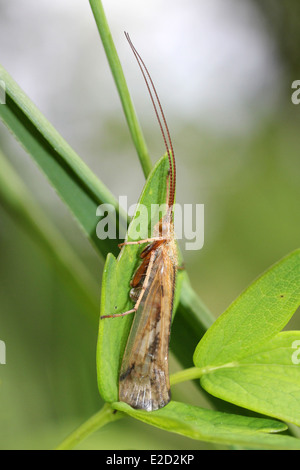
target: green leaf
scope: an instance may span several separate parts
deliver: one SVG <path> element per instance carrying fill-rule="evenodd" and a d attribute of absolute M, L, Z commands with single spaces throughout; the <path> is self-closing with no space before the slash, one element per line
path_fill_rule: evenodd
<path fill-rule="evenodd" d="M 145 411 L 132 409 L 129 405 L 121 402 L 113 403 L 112 407 L 129 415 L 134 418 L 167 431 L 177 433 L 193 439 L 224 444 L 228 445 L 232 444 L 266 449 L 300 449 L 300 440 L 289 436 L 267 434 L 286 430 L 286 424 L 272 420 L 259 418 L 252 418 L 209 410 L 182 403 L 171 401 L 167 406 L 159 410 L 150 413 Z"/>
<path fill-rule="evenodd" d="M 217 320 L 204 336 L 197 347 L 194 356 L 194 362 L 197 367 L 218 366 L 245 357 L 256 351 L 257 347 L 266 342 L 279 332 L 288 322 L 300 303 L 300 250 L 296 250 L 273 266 L 241 294 Z"/>
<path fill-rule="evenodd" d="M 300 344 L 300 331 L 281 332 L 251 355 L 229 365 L 209 371 L 201 377 L 201 385 L 211 394 L 240 406 L 299 425 L 300 425 L 300 365 L 293 363 L 293 356 L 296 352 L 292 345 Z"/>
<path fill-rule="evenodd" d="M 201 372 L 201 385 L 208 392 L 217 397 L 243 407 L 300 425 L 300 367 L 292 360 L 294 351 L 292 345 L 300 339 L 299 332 L 278 333 L 287 323 L 300 304 L 300 250 L 296 250 L 272 267 L 249 287 L 219 318 L 203 337 L 194 353 L 194 362 Z"/>
<path fill-rule="evenodd" d="M 123 317 L 100 319 L 97 353 L 97 366 L 99 391 L 104 399 L 109 402 L 118 401 L 118 379 L 119 371 L 130 328 L 134 315 L 127 315 Z M 129 296 L 130 282 L 136 269 L 140 262 L 139 254 L 146 245 L 132 245 L 123 247 L 117 259 L 113 255 L 109 255 L 106 261 L 102 283 L 101 315 L 122 313 L 132 308 L 133 304 Z M 166 203 L 166 187 L 162 183 L 166 178 L 169 168 L 168 159 L 166 155 L 159 160 L 151 173 L 144 188 L 134 216 L 128 228 L 127 241 L 136 240 L 135 236 L 137 223 L 144 227 L 141 206 L 147 207 L 148 214 L 144 213 L 145 218 L 151 213 L 151 205 L 156 204 L 160 205 Z M 176 296 L 174 312 L 178 303 L 181 283 L 185 273 L 180 271 L 177 276 Z M 145 237 L 151 236 L 151 217 L 149 217 L 148 232 Z"/>

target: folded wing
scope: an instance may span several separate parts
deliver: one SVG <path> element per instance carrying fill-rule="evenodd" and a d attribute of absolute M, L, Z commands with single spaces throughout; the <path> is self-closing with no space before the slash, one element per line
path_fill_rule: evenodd
<path fill-rule="evenodd" d="M 135 315 L 123 358 L 119 380 L 119 399 L 127 403 L 134 408 L 150 411 L 158 409 L 166 405 L 170 400 L 170 390 L 168 366 L 168 357 L 169 341 L 175 283 L 175 275 L 176 269 L 170 258 L 166 253 L 163 246 L 158 251 L 154 264 L 151 269 L 147 285 L 138 309 Z"/>

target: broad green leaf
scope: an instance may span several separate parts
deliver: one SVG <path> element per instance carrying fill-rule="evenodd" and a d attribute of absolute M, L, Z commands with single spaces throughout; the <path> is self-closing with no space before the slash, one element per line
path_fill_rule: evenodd
<path fill-rule="evenodd" d="M 99 390 L 103 398 L 109 402 L 118 400 L 118 375 L 130 328 L 134 315 L 127 315 L 123 317 L 100 319 L 97 353 L 97 366 Z M 140 262 L 139 254 L 146 245 L 132 245 L 123 247 L 117 259 L 113 255 L 109 255 L 105 265 L 102 286 L 101 315 L 122 313 L 132 308 L 133 304 L 129 297 L 130 282 L 136 269 Z M 165 155 L 156 165 L 148 178 L 135 213 L 129 227 L 127 237 L 128 242 L 137 238 L 133 236 L 136 232 L 137 222 L 143 226 L 144 217 L 150 212 L 152 204 L 164 204 L 166 200 L 166 186 L 161 184 L 166 180 L 169 167 L 167 158 Z M 180 271 L 177 276 L 177 292 L 175 301 L 174 312 L 178 303 L 181 281 L 186 273 Z M 148 232 L 145 237 L 151 236 L 151 218 L 149 217 Z M 147 214 L 140 209 L 142 205 L 148 209 Z"/>
<path fill-rule="evenodd" d="M 217 366 L 241 359 L 255 352 L 259 346 L 263 344 L 277 334 L 288 322 L 300 303 L 300 250 L 296 250 L 272 267 L 251 285 L 230 306 L 217 320 L 204 336 L 195 350 L 194 359 L 195 365 L 200 368 Z"/>
<path fill-rule="evenodd" d="M 299 330 L 279 333 L 267 343 L 258 348 L 256 352 L 237 361 L 207 370 L 201 378 L 201 385 L 210 393 L 222 399 L 243 407 L 296 424 L 300 426 L 300 366 L 299 362 L 300 334 Z"/>
<path fill-rule="evenodd" d="M 253 418 L 219 412 L 182 403 L 171 401 L 167 406 L 159 410 L 150 413 L 145 411 L 133 409 L 125 403 L 119 402 L 111 404 L 114 408 L 123 412 L 134 418 L 167 431 L 177 433 L 193 439 L 224 444 L 228 445 L 232 444 L 239 445 L 246 447 L 266 449 L 300 449 L 300 440 L 289 436 L 268 434 L 283 431 L 287 428 L 285 424 L 274 420 L 259 418 Z"/>
<path fill-rule="evenodd" d="M 194 357 L 195 365 L 203 370 L 200 381 L 203 388 L 212 395 L 240 406 L 296 424 L 300 425 L 300 368 L 292 359 L 297 351 L 292 349 L 299 339 L 299 332 L 278 333 L 287 323 L 300 304 L 300 250 L 296 250 L 271 268 L 248 288 L 227 310 L 206 333 L 196 349 Z"/>

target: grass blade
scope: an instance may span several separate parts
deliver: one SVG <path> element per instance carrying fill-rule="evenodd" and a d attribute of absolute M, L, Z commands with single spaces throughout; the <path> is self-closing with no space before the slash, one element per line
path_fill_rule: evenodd
<path fill-rule="evenodd" d="M 62 199 L 67 205 L 84 231 L 100 253 L 105 257 L 108 252 L 117 252 L 116 240 L 98 240 L 96 233 L 96 226 L 98 222 L 96 215 L 97 207 L 104 203 L 111 204 L 119 215 L 118 203 L 106 187 L 87 166 L 47 120 L 14 81 L 2 66 L 0 66 L 0 79 L 5 83 L 6 93 L 6 104 L 0 106 L 0 117 L 17 139 L 38 165 Z M 128 217 L 122 211 L 121 219 L 125 225 Z M 116 217 L 117 229 L 119 225 L 119 217 Z"/>
<path fill-rule="evenodd" d="M 99 0 L 90 0 L 90 3 L 102 42 L 109 64 L 113 76 L 120 98 L 129 129 L 142 166 L 145 177 L 148 177 L 152 166 L 151 162 L 141 128 L 138 121 L 130 95 L 121 65 L 112 37 L 101 1 Z"/>

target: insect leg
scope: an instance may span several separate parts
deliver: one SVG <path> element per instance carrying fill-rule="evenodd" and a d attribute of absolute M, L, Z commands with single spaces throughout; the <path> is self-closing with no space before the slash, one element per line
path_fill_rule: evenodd
<path fill-rule="evenodd" d="M 150 258 L 148 266 L 146 273 L 145 279 L 141 288 L 141 292 L 137 301 L 134 308 L 137 310 L 140 303 L 142 299 L 144 293 L 147 287 L 149 280 L 151 272 L 155 257 L 155 252 L 153 251 L 150 256 Z"/>
<path fill-rule="evenodd" d="M 117 314 L 114 314 L 104 315 L 100 317 L 101 320 L 107 318 L 111 318 L 120 317 L 136 312 L 136 308 L 134 306 L 134 308 L 125 312 Z"/>
<path fill-rule="evenodd" d="M 129 314 L 134 313 L 137 311 L 143 296 L 148 284 L 151 272 L 155 257 L 155 252 L 152 252 L 150 258 L 146 274 L 145 279 L 141 288 L 141 291 L 138 298 L 136 303 L 133 308 L 125 312 L 116 314 L 104 315 L 99 318 L 101 319 L 118 317 L 121 317 Z"/>
<path fill-rule="evenodd" d="M 126 245 L 134 245 L 139 244 L 148 243 L 156 241 L 161 241 L 166 239 L 162 237 L 153 237 L 155 238 L 150 238 L 142 240 L 128 242 L 124 242 L 118 245 L 119 248 Z"/>

